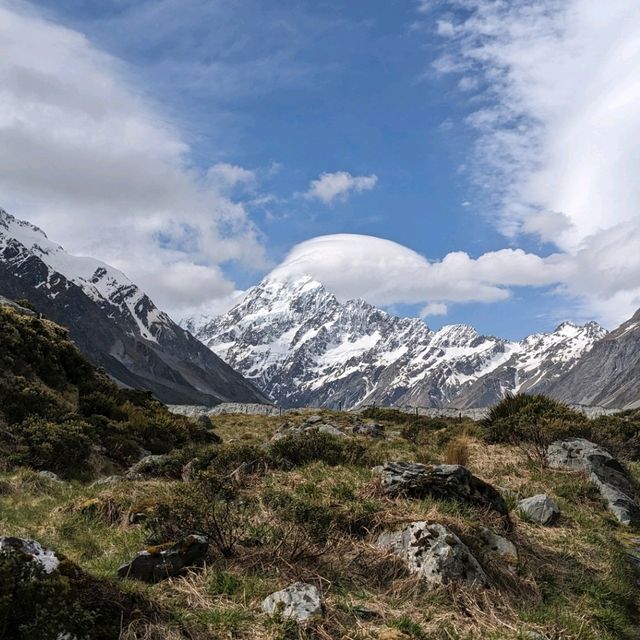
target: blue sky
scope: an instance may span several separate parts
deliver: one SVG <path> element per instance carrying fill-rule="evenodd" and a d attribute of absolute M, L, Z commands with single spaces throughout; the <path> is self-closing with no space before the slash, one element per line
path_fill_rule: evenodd
<path fill-rule="evenodd" d="M 233 239 L 250 237 L 243 250 L 192 251 L 197 268 L 210 269 L 221 285 L 209 293 L 212 300 L 253 284 L 301 242 L 329 234 L 361 234 L 389 239 L 435 262 L 454 252 L 465 251 L 472 261 L 483 256 L 488 264 L 501 249 L 520 250 L 532 259 L 522 275 L 519 254 L 500 261 L 500 273 L 492 266 L 445 270 L 450 282 L 464 277 L 467 292 L 477 283 L 508 292 L 508 299 L 443 292 L 392 296 L 356 286 L 349 290 L 400 313 L 417 314 L 432 302 L 448 309 L 445 314 L 425 318 L 430 327 L 458 321 L 474 324 L 480 331 L 512 338 L 551 328 L 564 318 L 616 321 L 639 303 L 639 278 L 617 292 L 604 280 L 595 298 L 590 286 L 597 278 L 579 276 L 597 248 L 590 239 L 610 228 L 633 238 L 637 227 L 625 234 L 621 225 L 637 223 L 636 195 L 628 179 L 614 186 L 627 207 L 609 221 L 591 228 L 584 220 L 596 220 L 601 211 L 587 211 L 573 193 L 587 176 L 605 182 L 590 164 L 563 180 L 556 167 L 567 166 L 548 134 L 567 126 L 561 118 L 567 99 L 545 84 L 549 72 L 542 47 L 549 46 L 548 56 L 561 57 L 575 37 L 589 41 L 589 23 L 576 33 L 557 34 L 566 17 L 551 0 L 536 4 L 547 12 L 529 11 L 534 4 L 518 0 L 501 12 L 488 0 L 421 3 L 410 0 L 315 1 L 117 0 L 38 0 L 28 4 L 2 0 L 0 6 L 85 37 L 91 64 L 122 85 L 128 111 L 112 115 L 128 121 L 140 103 L 153 114 L 153 127 L 163 129 L 161 146 L 184 145 L 169 162 L 181 162 L 180 172 L 199 184 L 212 166 L 224 165 L 248 172 L 240 179 L 217 184 L 226 208 L 235 207 L 232 221 L 215 219 L 218 229 L 233 225 Z M 54 221 L 9 185 L 9 202 L 42 223 L 49 234 L 78 252 L 105 251 L 101 257 L 121 266 L 169 308 L 196 306 L 197 299 L 173 300 L 170 291 L 159 288 L 102 237 L 94 245 L 78 231 L 75 217 L 60 225 L 59 238 L 50 230 Z M 171 220 L 153 233 L 154 245 L 172 253 L 158 259 L 181 265 L 165 279 L 178 281 L 194 235 L 205 241 L 185 210 L 182 221 Z M 374 185 L 325 200 L 308 195 L 313 179 L 338 172 L 376 179 Z M 629 17 L 633 3 L 615 0 L 605 22 L 603 42 L 593 44 L 593 57 L 612 47 L 604 35 Z M 80 93 L 89 67 L 76 70 L 61 71 L 65 83 L 78 83 Z M 638 78 L 638 64 L 628 63 L 620 84 Z M 559 65 L 558 78 L 580 76 L 581 69 Z M 589 0 L 572 0 L 565 5 L 587 15 Z M 637 29 L 626 36 L 631 47 L 639 42 Z M 588 96 L 576 97 L 576 103 L 589 105 Z M 607 146 L 598 156 L 621 151 Z M 597 122 L 607 122 L 611 112 L 604 111 Z M 632 147 L 622 156 L 635 159 Z M 636 116 L 628 126 L 635 133 Z M 610 267 L 625 270 L 629 263 Z"/>

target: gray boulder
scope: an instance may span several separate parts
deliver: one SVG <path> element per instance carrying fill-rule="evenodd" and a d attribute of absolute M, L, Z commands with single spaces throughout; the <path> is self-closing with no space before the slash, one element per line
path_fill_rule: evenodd
<path fill-rule="evenodd" d="M 547 526 L 555 524 L 558 520 L 561 514 L 560 509 L 554 501 L 545 494 L 540 494 L 521 500 L 517 504 L 517 509 L 529 520 L 538 524 Z"/>
<path fill-rule="evenodd" d="M 341 438 L 346 437 L 345 433 L 332 424 L 327 422 L 322 422 L 321 416 L 313 416 L 299 426 L 295 426 L 288 423 L 283 424 L 276 432 L 272 438 L 273 442 L 289 436 L 296 436 L 315 432 L 324 433 Z M 320 421 L 315 419 L 320 417 Z"/>
<path fill-rule="evenodd" d="M 322 416 L 318 415 L 313 415 L 308 417 L 305 421 L 305 425 L 314 425 L 319 424 L 323 422 L 323 420 Z"/>
<path fill-rule="evenodd" d="M 130 562 L 120 567 L 117 572 L 119 578 L 131 578 L 151 583 L 159 582 L 164 579 L 182 574 L 186 568 L 200 565 L 205 559 L 208 549 L 208 541 L 204 536 L 190 535 L 176 543 L 153 548 L 139 552 Z"/>
<path fill-rule="evenodd" d="M 488 508 L 508 518 L 508 509 L 505 501 L 501 495 L 494 487 L 473 475 L 469 470 L 460 465 L 441 465 L 429 466 L 417 463 L 396 462 L 394 463 L 385 463 L 379 470 L 383 490 L 387 495 L 394 496 L 402 495 L 419 498 L 428 495 L 444 499 L 457 499 L 481 507 Z"/>
<path fill-rule="evenodd" d="M 516 547 L 511 541 L 504 537 L 487 528 L 482 528 L 479 533 L 479 540 L 483 551 L 485 555 L 498 559 L 506 565 L 510 571 L 515 572 L 518 562 L 518 552 Z"/>
<path fill-rule="evenodd" d="M 570 440 L 553 442 L 547 449 L 547 459 L 550 467 L 557 469 L 566 469 L 580 471 L 586 474 L 605 500 L 611 512 L 621 524 L 628 525 L 640 524 L 640 505 L 635 497 L 637 493 L 633 481 L 623 465 L 607 451 L 599 446 L 585 439 L 578 438 Z"/>
<path fill-rule="evenodd" d="M 42 546 L 40 543 L 32 539 L 27 539 L 15 537 L 10 537 L 0 536 L 0 551 L 7 551 L 12 550 L 23 554 L 31 561 L 40 565 L 45 572 L 49 574 L 57 570 L 60 563 L 60 559 L 55 552 Z"/>
<path fill-rule="evenodd" d="M 296 582 L 283 590 L 270 594 L 262 603 L 262 610 L 270 615 L 278 614 L 285 618 L 293 619 L 299 622 L 304 623 L 322 617 L 322 603 L 319 591 L 315 586 L 306 583 Z"/>
<path fill-rule="evenodd" d="M 63 483 L 63 480 L 55 473 L 50 471 L 44 470 L 37 472 L 39 476 L 44 478 L 52 482 L 61 483 Z"/>
<path fill-rule="evenodd" d="M 100 486 L 116 484 L 125 480 L 124 476 L 116 475 L 111 475 L 106 477 L 99 479 L 93 482 L 91 486 Z"/>
<path fill-rule="evenodd" d="M 419 575 L 424 581 L 428 588 L 434 588 L 454 582 L 459 582 L 469 585 L 482 586 L 486 584 L 486 575 L 478 562 L 463 542 L 448 528 L 440 524 L 418 521 L 410 524 L 404 529 L 394 532 L 382 532 L 377 541 L 377 547 L 390 551 L 405 561 L 411 573 Z"/>
<path fill-rule="evenodd" d="M 167 455 L 147 455 L 130 467 L 126 474 L 126 478 L 130 480 L 137 480 L 149 477 L 159 477 L 167 475 L 172 471 L 175 464 L 172 458 Z"/>
<path fill-rule="evenodd" d="M 352 433 L 355 435 L 361 435 L 374 438 L 384 438 L 385 434 L 385 430 L 384 425 L 376 423 L 366 423 L 356 422 L 352 427 Z"/>

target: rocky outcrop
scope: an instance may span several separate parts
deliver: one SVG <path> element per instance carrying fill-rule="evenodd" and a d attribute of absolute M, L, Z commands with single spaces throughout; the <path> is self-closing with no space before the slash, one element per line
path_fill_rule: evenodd
<path fill-rule="evenodd" d="M 605 500 L 611 512 L 622 525 L 633 525 L 640 524 L 640 506 L 637 500 L 637 490 L 631 477 L 622 464 L 613 457 L 609 452 L 597 445 L 585 439 L 573 439 L 564 441 L 558 441 L 551 444 L 547 452 L 547 459 L 550 467 L 558 469 L 565 469 L 576 470 L 584 472 L 598 489 Z"/>
<path fill-rule="evenodd" d="M 441 524 L 418 521 L 410 524 L 400 531 L 382 533 L 377 540 L 377 547 L 391 552 L 405 561 L 410 572 L 420 576 L 429 589 L 455 582 L 476 586 L 484 586 L 487 580 L 483 569 L 467 547 L 451 530 Z"/>
<path fill-rule="evenodd" d="M 50 574 L 57 570 L 60 564 L 60 559 L 55 552 L 50 549 L 43 547 L 37 540 L 13 537 L 0 536 L 0 551 L 15 551 L 23 555 L 31 561 L 37 563 L 46 573 Z"/>
<path fill-rule="evenodd" d="M 120 567 L 117 572 L 119 578 L 130 578 L 152 583 L 158 582 L 164 579 L 181 575 L 187 568 L 200 565 L 205 559 L 208 549 L 208 540 L 203 536 L 191 535 L 176 543 L 156 547 L 141 551 L 128 563 Z"/>
<path fill-rule="evenodd" d="M 460 465 L 441 465 L 429 466 L 417 463 L 397 462 L 391 462 L 376 469 L 381 478 L 381 485 L 384 493 L 391 496 L 397 496 L 401 495 L 418 498 L 430 495 L 437 498 L 454 499 L 469 503 L 475 506 L 492 510 L 503 516 L 508 516 L 508 508 L 504 499 L 494 487 L 473 475 L 468 469 Z"/>
<path fill-rule="evenodd" d="M 555 524 L 560 517 L 561 513 L 559 508 L 555 502 L 545 494 L 539 494 L 534 496 L 520 500 L 517 504 L 517 510 L 529 521 L 545 526 L 549 526 Z"/>
<path fill-rule="evenodd" d="M 284 618 L 293 619 L 300 623 L 304 623 L 321 618 L 323 613 L 321 597 L 317 588 L 311 584 L 296 582 L 283 590 L 270 594 L 262 603 L 262 610 L 270 615 L 278 614 Z"/>

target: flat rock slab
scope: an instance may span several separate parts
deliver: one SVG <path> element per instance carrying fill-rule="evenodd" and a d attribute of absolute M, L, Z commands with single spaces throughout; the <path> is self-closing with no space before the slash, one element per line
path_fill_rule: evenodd
<path fill-rule="evenodd" d="M 487 580 L 483 569 L 465 544 L 449 529 L 443 525 L 424 521 L 416 521 L 399 531 L 382 533 L 377 540 L 377 547 L 388 550 L 404 560 L 411 572 L 420 576 L 430 589 L 455 582 L 478 586 L 484 586 Z"/>
<path fill-rule="evenodd" d="M 580 471 L 584 472 L 598 489 L 601 495 L 607 503 L 609 510 L 622 525 L 635 525 L 640 524 L 640 505 L 636 499 L 637 492 L 631 477 L 623 465 L 606 450 L 592 442 L 581 438 L 576 439 L 554 442 L 547 449 L 547 459 L 550 467 L 557 469 L 564 469 Z"/>
<path fill-rule="evenodd" d="M 322 603 L 319 591 L 315 586 L 307 583 L 297 582 L 280 591 L 270 594 L 262 603 L 262 609 L 265 613 L 272 614 L 278 614 L 286 618 L 290 618 L 302 623 L 322 617 Z"/>
<path fill-rule="evenodd" d="M 517 508 L 527 519 L 540 525 L 549 526 L 555 524 L 558 520 L 561 514 L 559 507 L 550 497 L 545 494 L 539 494 L 522 500 L 517 503 Z"/>
<path fill-rule="evenodd" d="M 170 577 L 174 577 L 183 573 L 185 569 L 201 564 L 206 556 L 208 549 L 208 541 L 204 536 L 190 535 L 175 544 L 150 549 L 139 552 L 130 562 L 120 567 L 117 573 L 119 578 L 134 578 L 145 582 L 154 583 Z"/>
<path fill-rule="evenodd" d="M 383 490 L 387 495 L 394 496 L 402 495 L 419 498 L 429 495 L 439 498 L 448 499 L 455 499 L 495 511 L 503 516 L 508 516 L 508 507 L 502 495 L 491 485 L 473 475 L 466 467 L 459 465 L 441 465 L 429 466 L 417 463 L 397 462 L 392 462 L 375 469 L 381 475 L 381 483 Z"/>
<path fill-rule="evenodd" d="M 57 570 L 60 560 L 55 552 L 42 546 L 40 543 L 32 539 L 26 539 L 15 537 L 10 537 L 0 536 L 0 551 L 7 551 L 12 550 L 20 553 L 41 566 L 45 573 L 49 574 Z"/>

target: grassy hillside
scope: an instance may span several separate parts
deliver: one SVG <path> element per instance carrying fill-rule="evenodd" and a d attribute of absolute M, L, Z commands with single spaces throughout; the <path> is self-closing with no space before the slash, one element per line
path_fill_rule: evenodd
<path fill-rule="evenodd" d="M 21 314 L 6 306 L 0 306 L 0 465 L 6 469 L 18 465 L 52 471 L 67 476 L 90 477 L 100 472 L 130 464 L 139 458 L 142 449 L 152 453 L 162 453 L 193 440 L 206 441 L 207 435 L 192 421 L 171 414 L 148 393 L 118 388 L 108 377 L 94 368 L 79 352 L 63 328 L 47 320 Z"/>
<path fill-rule="evenodd" d="M 173 417 L 149 397 L 116 389 L 105 377 L 89 368 L 57 326 L 0 309 L 3 468 L 0 472 L 0 534 L 33 538 L 65 557 L 59 576 L 26 575 L 19 558 L 0 552 L 0 639 L 56 640 L 55 619 L 63 617 L 66 629 L 82 631 L 94 640 L 160 640 L 341 638 L 393 640 L 500 639 L 610 640 L 640 638 L 639 578 L 627 553 L 637 533 L 619 526 L 588 479 L 579 473 L 548 469 L 539 454 L 550 439 L 567 435 L 590 435 L 623 452 L 632 475 L 640 476 L 634 445 L 640 425 L 635 414 L 590 421 L 546 399 L 516 399 L 497 409 L 486 423 L 424 418 L 383 410 L 371 411 L 357 420 L 375 420 L 385 426 L 384 438 L 349 434 L 356 417 L 347 413 L 321 412 L 322 418 L 350 435 L 339 437 L 326 433 L 297 433 L 272 441 L 284 418 L 240 415 L 217 416 L 214 427 L 223 444 L 205 443 L 207 431 L 185 418 Z M 518 496 L 546 493 L 558 503 L 563 514 L 555 526 L 539 526 L 511 510 L 511 523 L 489 511 L 453 499 L 387 497 L 372 467 L 390 460 L 462 464 L 501 491 L 512 508 Z M 432 591 L 408 571 L 404 562 L 375 546 L 379 534 L 419 519 L 447 525 L 469 548 L 488 576 L 487 587 L 449 585 Z M 210 547 L 205 566 L 155 584 L 116 579 L 116 570 L 139 550 L 173 542 L 193 533 L 209 535 Z M 305 625 L 260 610 L 265 596 L 298 581 L 314 584 L 323 595 L 324 617 Z M 151 472 L 110 484 L 93 484 L 93 479 L 122 470 L 137 459 L 140 447 L 168 454 Z M 513 567 L 486 552 L 479 539 L 485 526 L 514 542 L 519 558 Z M 63 472 L 68 480 L 59 483 L 37 473 L 42 468 Z M 301 426 L 310 413 L 287 415 L 291 427 Z M 61 455 L 67 456 L 65 465 L 55 463 Z"/>

